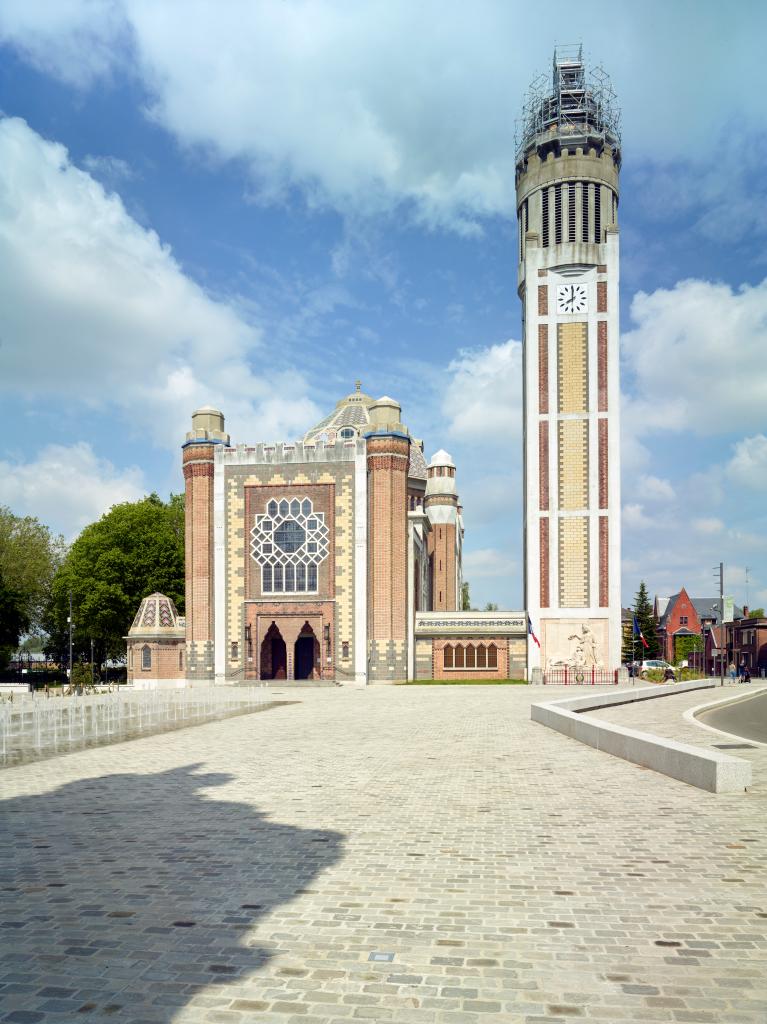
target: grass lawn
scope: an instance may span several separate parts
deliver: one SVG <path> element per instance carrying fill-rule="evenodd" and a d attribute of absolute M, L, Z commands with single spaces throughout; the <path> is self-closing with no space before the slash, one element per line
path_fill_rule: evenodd
<path fill-rule="evenodd" d="M 464 679 L 452 679 L 424 679 L 404 681 L 396 685 L 528 685 L 525 679 L 476 679 L 472 678 Z"/>

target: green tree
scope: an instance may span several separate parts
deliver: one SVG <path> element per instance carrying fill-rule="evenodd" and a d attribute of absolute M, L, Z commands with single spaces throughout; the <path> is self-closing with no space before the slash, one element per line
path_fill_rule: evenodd
<path fill-rule="evenodd" d="M 765 613 L 763 607 L 757 607 L 759 608 L 749 609 L 749 618 L 763 618 Z"/>
<path fill-rule="evenodd" d="M 463 581 L 461 587 L 461 611 L 467 611 L 471 610 L 470 589 L 469 582 Z"/>
<path fill-rule="evenodd" d="M 656 631 L 656 625 L 652 604 L 649 599 L 645 582 L 641 580 L 639 589 L 635 597 L 633 612 L 648 646 L 644 647 L 638 637 L 635 646 L 637 660 L 658 658 L 658 641 Z"/>
<path fill-rule="evenodd" d="M 685 660 L 690 660 L 690 654 L 702 651 L 702 637 L 695 635 L 693 636 L 680 636 L 675 638 L 674 649 L 674 663 L 678 665 Z"/>
<path fill-rule="evenodd" d="M 26 623 L 24 630 L 40 631 L 46 606 L 50 598 L 52 582 L 64 556 L 65 546 L 62 536 L 53 536 L 48 528 L 33 517 L 18 517 L 8 507 L 0 506 L 0 572 L 6 588 L 15 595 L 14 600 L 23 619 Z"/>
<path fill-rule="evenodd" d="M 2 573 L 0 573 L 0 670 L 5 668 L 18 646 L 21 635 L 29 629 L 29 620 L 24 611 L 21 595 L 5 583 Z"/>
<path fill-rule="evenodd" d="M 143 597 L 158 590 L 170 597 L 183 614 L 184 604 L 184 495 L 172 495 L 167 503 L 153 494 L 141 501 L 116 505 L 98 521 L 86 527 L 72 545 L 54 580 L 47 625 L 51 639 L 49 649 L 61 654 L 66 650 L 69 595 L 71 590 L 74 625 L 73 637 L 76 656 L 90 655 L 90 638 L 96 640 L 98 656 L 120 657 L 125 652 L 125 637 Z"/>
<path fill-rule="evenodd" d="M 487 612 L 492 612 L 498 610 L 498 604 L 494 602 L 487 602 L 483 610 Z"/>

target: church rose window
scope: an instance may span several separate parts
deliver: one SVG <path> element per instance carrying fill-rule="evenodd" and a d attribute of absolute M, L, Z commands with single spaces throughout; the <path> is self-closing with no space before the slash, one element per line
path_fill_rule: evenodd
<path fill-rule="evenodd" d="M 327 557 L 329 549 L 329 533 L 323 513 L 315 512 L 310 499 L 298 497 L 267 502 L 264 514 L 257 514 L 251 533 L 251 555 L 261 569 L 261 593 L 312 593 L 318 590 L 318 567 Z"/>

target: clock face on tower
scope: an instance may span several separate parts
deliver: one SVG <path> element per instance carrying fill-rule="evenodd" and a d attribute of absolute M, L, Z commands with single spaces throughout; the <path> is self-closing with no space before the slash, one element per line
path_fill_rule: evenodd
<path fill-rule="evenodd" d="M 579 313 L 585 313 L 587 310 L 587 289 L 585 284 L 559 284 L 557 287 L 557 312 L 566 314 Z"/>

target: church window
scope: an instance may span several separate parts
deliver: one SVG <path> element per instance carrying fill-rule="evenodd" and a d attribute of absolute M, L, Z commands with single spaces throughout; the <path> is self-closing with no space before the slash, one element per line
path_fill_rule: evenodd
<path fill-rule="evenodd" d="M 268 503 L 267 509 L 269 516 L 276 516 L 278 513 L 278 506 L 276 501 L 272 500 Z"/>
<path fill-rule="evenodd" d="M 477 649 L 476 665 L 478 669 L 487 667 L 487 651 L 484 644 L 480 644 Z"/>
<path fill-rule="evenodd" d="M 542 191 L 542 243 L 543 247 L 548 247 L 549 243 L 549 198 L 548 189 L 546 186 Z"/>
<path fill-rule="evenodd" d="M 488 648 L 488 668 L 497 668 L 497 648 L 495 644 L 490 644 Z"/>
<path fill-rule="evenodd" d="M 346 427 L 340 430 L 340 437 L 345 440 L 349 440 L 355 438 L 355 432 L 353 428 Z"/>
<path fill-rule="evenodd" d="M 316 593 L 318 586 L 318 566 L 328 557 L 330 540 L 324 513 L 316 512 L 310 499 L 297 497 L 280 500 L 275 514 L 269 514 L 269 504 L 265 515 L 256 514 L 251 532 L 251 556 L 261 569 L 261 593 Z M 269 529 L 263 528 L 267 522 Z"/>
<path fill-rule="evenodd" d="M 476 651 L 474 645 L 469 644 L 466 648 L 465 655 L 465 660 L 466 668 L 476 668 Z"/>
<path fill-rule="evenodd" d="M 141 658 L 141 664 L 142 670 L 150 670 L 152 661 L 152 653 L 149 645 L 145 645 L 142 647 Z"/>
<path fill-rule="evenodd" d="M 232 661 L 238 660 L 239 656 L 239 645 L 237 641 L 233 641 L 231 644 L 230 657 Z"/>
<path fill-rule="evenodd" d="M 445 668 L 452 668 L 454 663 L 454 650 L 452 645 L 447 645 L 444 649 L 444 658 L 443 662 Z"/>
<path fill-rule="evenodd" d="M 342 659 L 347 660 L 349 659 L 349 642 L 345 640 L 342 644 Z"/>
<path fill-rule="evenodd" d="M 568 242 L 576 242 L 576 186 L 574 182 L 568 183 Z"/>
<path fill-rule="evenodd" d="M 179 650 L 179 670 L 183 670 L 184 664 L 183 665 L 184 659 L 184 653 L 183 648 Z"/>
<path fill-rule="evenodd" d="M 555 243 L 558 244 L 562 242 L 562 186 L 559 184 L 555 186 Z"/>
<path fill-rule="evenodd" d="M 465 653 L 464 649 L 461 645 L 457 645 L 455 651 L 455 658 L 454 660 L 456 668 L 463 668 L 465 663 L 464 656 L 465 658 Z"/>
<path fill-rule="evenodd" d="M 594 232 L 595 236 L 594 241 L 598 243 L 602 241 L 601 234 L 601 186 L 596 184 L 595 189 L 594 218 Z"/>
<path fill-rule="evenodd" d="M 588 183 L 584 182 L 581 184 L 582 200 L 582 242 L 589 242 L 589 233 L 588 229 L 589 221 L 589 195 L 590 187 Z"/>

